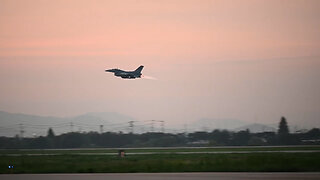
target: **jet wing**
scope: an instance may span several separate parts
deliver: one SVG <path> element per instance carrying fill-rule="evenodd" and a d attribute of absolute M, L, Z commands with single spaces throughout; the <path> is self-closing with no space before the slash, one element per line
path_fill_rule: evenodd
<path fill-rule="evenodd" d="M 125 72 L 121 72 L 121 73 L 116 74 L 116 76 L 120 76 L 121 78 L 125 78 L 132 79 L 137 78 L 133 75 L 135 74 Z"/>

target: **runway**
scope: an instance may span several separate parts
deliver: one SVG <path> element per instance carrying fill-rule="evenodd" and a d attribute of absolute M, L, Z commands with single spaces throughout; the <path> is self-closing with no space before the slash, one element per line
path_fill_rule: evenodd
<path fill-rule="evenodd" d="M 319 153 L 320 151 L 320 150 L 289 150 L 291 151 L 286 150 L 282 150 L 280 151 L 215 151 L 217 152 L 213 151 L 193 152 L 138 152 L 126 153 L 126 155 L 143 155 L 162 154 L 240 154 L 259 153 Z M 0 155 L 7 156 L 19 156 L 23 155 L 32 156 L 50 156 L 63 155 L 66 153 L 40 153 L 42 154 L 36 153 L 32 153 L 34 154 L 0 154 Z M 68 155 L 110 155 L 114 156 L 118 154 L 119 153 L 68 153 Z"/>
<path fill-rule="evenodd" d="M 95 180 L 106 180 L 104 179 L 113 180 L 168 180 L 210 180 L 214 179 L 221 180 L 259 180 L 263 179 L 282 180 L 299 180 L 304 179 L 313 180 L 320 179 L 320 172 L 314 173 L 249 173 L 246 172 L 242 173 L 125 173 L 121 174 L 117 173 L 103 174 L 10 174 L 0 175 L 0 180 L 30 180 L 28 179 L 37 180 L 44 180 L 42 179 L 51 180 L 88 180 L 86 179 Z"/>

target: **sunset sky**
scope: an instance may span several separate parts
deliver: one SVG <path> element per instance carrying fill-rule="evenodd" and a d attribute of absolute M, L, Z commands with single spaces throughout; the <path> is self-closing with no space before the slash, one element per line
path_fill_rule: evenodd
<path fill-rule="evenodd" d="M 239 0 L 235 1 L 179 0 L 32 0 L 25 1 L 15 0 L 0 0 L 0 110 L 11 112 L 51 116 L 71 116 L 91 112 L 117 112 L 142 120 L 156 119 L 165 120 L 167 124 L 189 123 L 201 118 L 230 118 L 259 123 L 277 123 L 282 115 L 287 117 L 288 121 L 302 126 L 320 126 L 320 0 Z M 144 65 L 143 74 L 153 77 L 157 80 L 142 79 L 126 80 L 114 77 L 111 73 L 105 73 L 104 69 L 117 68 L 128 70 L 135 70 L 140 65 Z"/>

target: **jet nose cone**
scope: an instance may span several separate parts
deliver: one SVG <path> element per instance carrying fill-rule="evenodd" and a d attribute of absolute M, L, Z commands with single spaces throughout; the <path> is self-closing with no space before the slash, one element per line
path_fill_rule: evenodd
<path fill-rule="evenodd" d="M 113 70 L 111 69 L 109 69 L 104 71 L 108 72 L 113 72 Z"/>

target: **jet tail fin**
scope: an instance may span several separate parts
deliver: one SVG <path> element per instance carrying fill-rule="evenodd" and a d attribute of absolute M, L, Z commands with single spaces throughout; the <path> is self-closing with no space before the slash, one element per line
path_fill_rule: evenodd
<path fill-rule="evenodd" d="M 142 66 L 139 66 L 134 72 L 138 73 L 142 73 L 141 72 L 144 67 L 145 66 L 140 65 Z"/>

